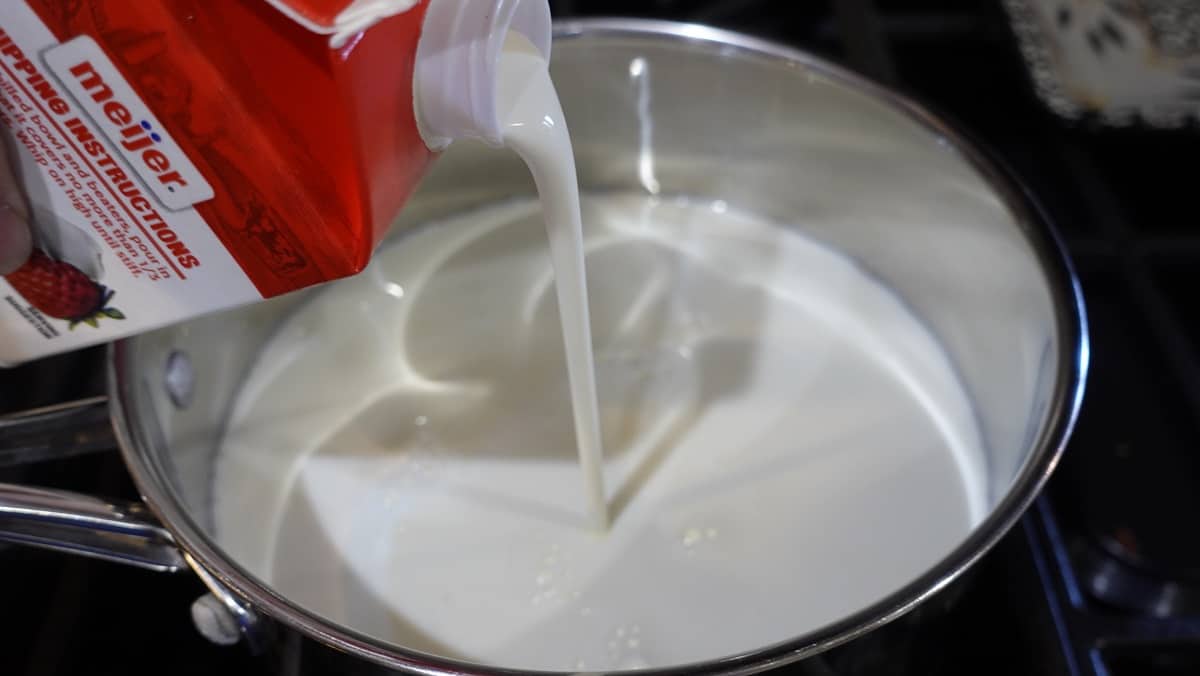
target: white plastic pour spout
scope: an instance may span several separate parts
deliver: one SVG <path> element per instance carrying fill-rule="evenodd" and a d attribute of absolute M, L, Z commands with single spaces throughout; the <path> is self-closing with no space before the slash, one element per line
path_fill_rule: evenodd
<path fill-rule="evenodd" d="M 472 138 L 494 145 L 502 144 L 502 129 L 496 106 L 497 72 L 501 49 L 509 30 L 522 34 L 549 62 L 551 38 L 551 18 L 548 0 L 430 0 L 416 54 L 413 87 L 416 118 L 422 138 L 432 150 L 444 149 L 453 139 Z"/>

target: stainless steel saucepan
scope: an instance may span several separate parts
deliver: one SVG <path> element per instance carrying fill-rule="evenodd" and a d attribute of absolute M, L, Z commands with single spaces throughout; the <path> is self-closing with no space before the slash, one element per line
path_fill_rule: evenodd
<path fill-rule="evenodd" d="M 899 295 L 942 343 L 973 405 L 986 448 L 988 516 L 921 577 L 828 626 L 781 643 L 704 664 L 680 665 L 669 673 L 749 673 L 813 655 L 872 630 L 914 608 L 965 571 L 1013 525 L 1051 473 L 1070 431 L 1082 396 L 1088 349 L 1082 300 L 1070 267 L 1051 230 L 1020 184 L 934 115 L 902 97 L 808 54 L 728 32 L 675 23 L 603 20 L 557 24 L 552 68 L 574 139 L 584 190 L 640 190 L 726 201 L 795 228 L 844 252 Z M 213 469 L 224 420 L 243 376 L 280 320 L 310 294 L 300 293 L 118 342 L 108 352 L 108 399 L 0 421 L 0 445 L 33 450 L 42 434 L 58 434 L 57 443 L 96 445 L 97 416 L 107 416 L 145 505 L 120 505 L 90 497 L 22 486 L 0 485 L 0 537 L 166 571 L 191 570 L 214 592 L 194 610 L 209 637 L 230 641 L 255 636 L 264 617 L 369 662 L 422 674 L 505 673 L 499 669 L 455 662 L 383 642 L 329 622 L 255 578 L 218 546 L 213 527 Z M 534 192 L 524 167 L 508 152 L 461 143 L 442 157 L 397 224 L 398 231 L 490 201 Z"/>

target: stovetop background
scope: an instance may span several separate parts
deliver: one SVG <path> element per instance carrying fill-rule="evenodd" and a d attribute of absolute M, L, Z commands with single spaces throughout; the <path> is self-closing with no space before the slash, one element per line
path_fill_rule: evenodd
<path fill-rule="evenodd" d="M 1060 121 L 1039 105 L 998 0 L 555 0 L 555 16 L 641 16 L 708 23 L 800 47 L 848 66 L 926 103 L 977 138 L 1023 178 L 1061 231 L 1078 268 L 1091 320 L 1092 372 L 1078 429 L 1045 496 L 951 596 L 934 599 L 900 631 L 856 641 L 825 658 L 786 671 L 819 674 L 1006 674 L 1100 676 L 1200 674 L 1200 378 L 1200 318 L 1191 289 L 1200 264 L 1200 216 L 1196 211 L 1197 173 L 1188 162 L 1200 164 L 1200 132 L 1114 130 Z M 0 674 L 43 676 L 66 674 L 320 674 L 320 650 L 297 640 L 284 664 L 250 656 L 242 647 L 216 648 L 192 629 L 188 606 L 204 589 L 191 575 L 163 575 L 0 543 L 0 623 Z M 0 414 L 102 392 L 101 350 L 91 349 L 0 372 Z M 136 495 L 116 454 L 105 453 L 0 470 L 0 479 L 132 498 Z"/>

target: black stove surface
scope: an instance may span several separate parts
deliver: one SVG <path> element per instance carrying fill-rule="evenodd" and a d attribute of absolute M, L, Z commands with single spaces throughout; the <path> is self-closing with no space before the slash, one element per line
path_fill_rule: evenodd
<path fill-rule="evenodd" d="M 708 23 L 800 47 L 848 66 L 926 103 L 972 134 L 1023 178 L 1061 231 L 1078 268 L 1091 320 L 1092 366 L 1087 395 L 1075 436 L 1046 493 L 1016 528 L 961 581 L 888 631 L 876 632 L 821 657 L 781 671 L 822 675 L 947 675 L 1142 676 L 1200 674 L 1200 365 L 1200 317 L 1190 288 L 1200 261 L 1200 227 L 1194 209 L 1195 172 L 1180 169 L 1200 156 L 1200 132 L 1113 130 L 1060 121 L 1039 104 L 998 0 L 556 0 L 555 16 L 641 16 Z M 0 674 L 43 676 L 63 674 L 323 674 L 323 651 L 307 641 L 292 640 L 285 656 L 254 657 L 243 646 L 220 648 L 203 640 L 192 627 L 188 606 L 205 590 L 192 576 L 158 574 L 0 543 L 0 614 L 7 632 L 0 655 Z M 100 350 L 93 349 L 0 372 L 0 414 L 101 393 Z M 116 453 L 103 453 L 0 469 L 0 479 L 131 498 L 136 496 Z"/>

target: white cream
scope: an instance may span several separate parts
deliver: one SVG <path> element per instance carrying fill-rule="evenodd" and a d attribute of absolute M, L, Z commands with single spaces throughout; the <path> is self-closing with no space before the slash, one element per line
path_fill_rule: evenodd
<path fill-rule="evenodd" d="M 603 451 L 598 408 L 586 280 L 579 192 L 572 146 L 562 109 L 545 61 L 535 47 L 519 34 L 510 32 L 499 63 L 497 108 L 505 122 L 503 137 L 505 145 L 515 151 L 529 167 L 538 191 L 548 240 L 561 323 L 579 463 L 583 476 L 584 500 L 592 528 L 601 531 L 607 526 L 608 518 L 602 473 Z"/>
<path fill-rule="evenodd" d="M 409 648 L 507 667 L 571 670 L 664 666 L 724 656 L 780 641 L 844 617 L 916 577 L 956 545 L 984 514 L 984 481 L 979 438 L 967 399 L 936 341 L 891 293 L 844 258 L 792 231 L 728 207 L 637 195 L 594 196 L 586 202 L 582 229 L 570 141 L 545 64 L 532 46 L 513 38 L 501 58 L 498 108 L 505 122 L 504 140 L 530 165 L 543 201 L 498 205 L 428 226 L 380 252 L 364 274 L 328 287 L 286 321 L 266 347 L 235 403 L 215 478 L 217 536 L 235 558 L 286 595 L 338 623 Z M 613 524 L 600 531 L 606 508 Z"/>
<path fill-rule="evenodd" d="M 596 195 L 584 199 L 585 240 L 611 528 L 605 536 L 585 527 L 558 304 L 541 215 L 535 201 L 498 205 L 413 232 L 379 253 L 365 274 L 329 286 L 289 318 L 263 351 L 235 403 L 215 476 L 217 533 L 223 548 L 282 594 L 341 624 L 409 648 L 502 666 L 570 670 L 663 666 L 728 655 L 793 637 L 848 615 L 912 580 L 949 552 L 983 516 L 985 479 L 979 434 L 966 397 L 936 340 L 891 292 L 844 257 L 790 230 L 725 205 L 631 195 Z"/>

